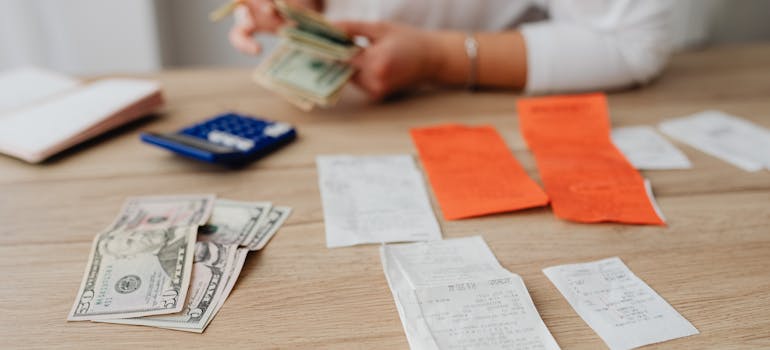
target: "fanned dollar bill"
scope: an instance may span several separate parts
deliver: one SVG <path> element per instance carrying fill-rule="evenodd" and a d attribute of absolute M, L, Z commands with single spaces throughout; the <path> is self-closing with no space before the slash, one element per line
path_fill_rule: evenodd
<path fill-rule="evenodd" d="M 261 85 L 275 92 L 301 109 L 309 110 L 316 106 L 330 106 L 336 103 L 339 98 L 341 90 L 353 74 L 353 68 L 346 62 L 361 50 L 347 34 L 327 21 L 322 15 L 311 10 L 290 5 L 284 1 L 276 0 L 274 3 L 279 13 L 292 25 L 282 28 L 278 33 L 283 39 L 267 59 L 262 62 L 255 72 L 254 80 Z"/>
<path fill-rule="evenodd" d="M 272 54 L 255 70 L 254 79 L 260 84 L 283 95 L 288 95 L 303 101 L 308 101 L 315 105 L 326 106 L 334 105 L 339 97 L 341 89 L 353 74 L 353 69 L 346 63 L 332 59 L 323 55 L 315 54 L 299 44 L 295 45 L 284 43 L 275 48 Z M 293 98 L 290 102 L 294 102 Z"/>
<path fill-rule="evenodd" d="M 200 333 L 206 328 L 213 318 L 213 316 L 217 314 L 232 291 L 239 277 L 245 262 L 247 256 L 249 252 L 249 250 L 245 248 L 238 248 L 236 255 L 235 262 L 228 274 L 228 279 L 224 290 L 218 304 L 216 305 L 211 316 L 206 323 L 203 328 L 187 329 L 180 328 L 176 330 L 183 330 L 192 331 Z"/>
<path fill-rule="evenodd" d="M 108 230 L 98 235 L 93 243 L 89 260 L 81 285 L 68 319 L 73 321 L 124 318 L 180 312 L 184 307 L 191 275 L 197 226 L 177 226 L 164 228 L 137 230 Z"/>
<path fill-rule="evenodd" d="M 278 206 L 272 208 L 266 221 L 260 228 L 257 234 L 249 241 L 245 245 L 251 251 L 261 250 L 269 241 L 291 214 L 293 208 L 282 206 Z"/>
<path fill-rule="evenodd" d="M 182 226 L 187 227 L 204 225 L 210 217 L 215 201 L 215 195 L 211 194 L 195 195 L 157 196 L 132 197 L 127 199 L 117 218 L 107 231 L 128 230 L 140 230 L 164 228 L 176 226 Z"/>
<path fill-rule="evenodd" d="M 180 313 L 164 315 L 112 320 L 100 320 L 100 322 L 148 326 L 174 329 L 179 328 L 204 331 L 203 330 L 213 317 L 224 296 L 227 285 L 237 264 L 237 245 L 224 245 L 209 241 L 209 242 L 196 242 L 195 257 L 187 300 L 187 306 Z"/>
<path fill-rule="evenodd" d="M 231 269 L 228 273 L 228 277 L 226 285 L 218 304 L 214 308 L 212 315 L 202 327 L 188 328 L 175 328 L 171 327 L 167 329 L 199 333 L 202 333 L 224 304 L 225 301 L 233 289 L 237 281 L 246 259 L 249 250 L 245 248 L 238 248 L 235 259 L 235 263 L 233 264 Z"/>
<path fill-rule="evenodd" d="M 68 320 L 89 320 L 100 322 L 147 326 L 202 333 L 224 303 L 237 281 L 249 251 L 262 249 L 288 218 L 293 209 L 283 206 L 273 207 L 270 202 L 250 202 L 216 199 L 213 195 L 135 197 L 127 199 L 118 217 L 109 228 L 95 238 L 86 271 Z"/>
<path fill-rule="evenodd" d="M 211 216 L 208 222 L 203 226 L 199 228 L 198 241 L 211 241 L 225 245 L 243 245 L 254 240 L 263 225 L 267 223 L 272 206 L 271 202 L 248 202 L 217 199 Z"/>

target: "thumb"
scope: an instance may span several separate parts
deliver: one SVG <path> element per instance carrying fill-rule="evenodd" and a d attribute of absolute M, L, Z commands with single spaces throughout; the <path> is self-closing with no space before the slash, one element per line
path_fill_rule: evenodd
<path fill-rule="evenodd" d="M 335 22 L 335 26 L 342 30 L 350 36 L 362 36 L 375 41 L 385 35 L 389 28 L 386 23 L 378 22 L 348 21 Z"/>

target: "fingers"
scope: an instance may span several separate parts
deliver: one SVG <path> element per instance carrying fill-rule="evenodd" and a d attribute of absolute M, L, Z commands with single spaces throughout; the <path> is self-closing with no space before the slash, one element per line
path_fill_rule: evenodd
<path fill-rule="evenodd" d="M 357 67 L 357 71 L 352 78 L 352 82 L 367 93 L 372 100 L 380 100 L 386 96 L 388 92 L 386 79 L 379 74 L 377 70 L 372 68 L 377 66 L 376 60 L 372 60 L 373 57 L 365 52 L 355 57 L 351 63 L 356 60 Z"/>
<path fill-rule="evenodd" d="M 376 40 L 384 36 L 387 32 L 389 28 L 387 24 L 380 22 L 342 21 L 334 23 L 334 24 L 350 36 L 363 36 L 373 40 Z"/>
<path fill-rule="evenodd" d="M 256 42 L 253 38 L 254 31 L 250 30 L 249 28 L 236 26 L 232 28 L 229 34 L 229 40 L 232 45 L 238 50 L 244 53 L 248 54 L 255 55 L 259 54 L 261 48 L 258 42 Z"/>
<path fill-rule="evenodd" d="M 229 34 L 229 40 L 234 47 L 243 53 L 255 55 L 259 54 L 261 47 L 253 38 L 254 34 L 260 31 L 273 31 L 283 24 L 283 20 L 277 13 L 271 1 L 262 0 L 248 0 L 241 3 L 235 10 L 235 23 Z"/>
<path fill-rule="evenodd" d="M 264 31 L 274 31 L 284 23 L 283 19 L 279 14 L 272 1 L 260 0 L 250 0 L 246 2 L 246 4 L 250 10 L 250 14 L 252 15 L 252 19 L 255 26 Z"/>

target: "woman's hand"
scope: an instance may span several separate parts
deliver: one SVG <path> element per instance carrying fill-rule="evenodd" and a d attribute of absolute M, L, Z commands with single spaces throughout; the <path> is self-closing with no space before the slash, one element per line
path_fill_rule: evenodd
<path fill-rule="evenodd" d="M 395 92 L 433 80 L 436 73 L 441 69 L 442 59 L 442 47 L 437 43 L 441 41 L 430 32 L 404 25 L 384 22 L 340 22 L 334 24 L 352 36 L 362 36 L 369 39 L 370 45 L 364 49 L 349 62 L 358 70 L 353 78 L 353 82 L 366 92 L 372 99 L 379 100 Z"/>
<path fill-rule="evenodd" d="M 229 34 L 229 39 L 232 45 L 241 52 L 255 55 L 260 53 L 261 47 L 258 42 L 254 40 L 253 36 L 259 32 L 264 32 L 273 33 L 280 27 L 286 23 L 277 11 L 272 1 L 268 0 L 243 0 L 239 6 L 235 9 L 235 23 Z M 323 0 L 296 0 L 287 2 L 294 6 L 309 8 L 318 11 L 322 8 Z"/>

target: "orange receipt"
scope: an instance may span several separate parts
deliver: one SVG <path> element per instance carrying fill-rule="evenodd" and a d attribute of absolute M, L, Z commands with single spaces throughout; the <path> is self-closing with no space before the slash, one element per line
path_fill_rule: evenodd
<path fill-rule="evenodd" d="M 461 125 L 443 125 L 439 126 L 413 129 L 411 135 L 440 206 L 445 219 L 453 220 L 547 205 L 548 198 L 541 188 L 530 178 L 514 157 L 497 131 L 491 126 L 470 127 Z"/>
<path fill-rule="evenodd" d="M 606 98 L 603 94 L 581 95 L 520 99 L 517 104 L 521 132 L 534 155 L 546 191 L 551 199 L 553 210 L 558 217 L 579 222 L 616 222 L 638 224 L 664 224 L 644 179 L 614 145 L 610 138 L 610 129 Z"/>

